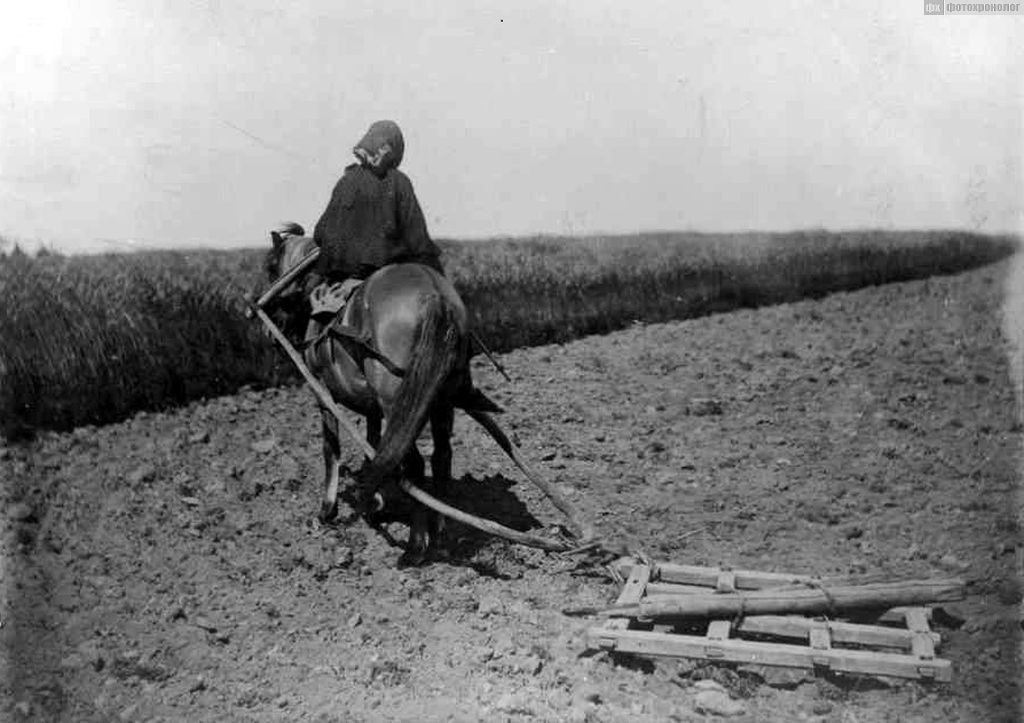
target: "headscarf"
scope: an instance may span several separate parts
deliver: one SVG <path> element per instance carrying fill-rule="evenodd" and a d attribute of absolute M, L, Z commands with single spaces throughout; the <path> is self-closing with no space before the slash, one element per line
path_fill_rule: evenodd
<path fill-rule="evenodd" d="M 382 120 L 373 123 L 363 137 L 353 149 L 353 153 L 361 162 L 372 170 L 379 176 L 383 177 L 390 169 L 398 167 L 402 160 L 404 152 L 404 141 L 401 130 L 395 122 L 387 120 Z"/>

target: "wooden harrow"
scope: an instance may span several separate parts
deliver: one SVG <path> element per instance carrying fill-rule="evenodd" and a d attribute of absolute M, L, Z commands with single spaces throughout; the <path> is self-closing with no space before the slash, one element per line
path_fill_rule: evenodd
<path fill-rule="evenodd" d="M 664 563 L 649 564 L 620 561 L 619 572 L 628 575 L 614 606 L 600 613 L 610 619 L 586 632 L 588 648 L 647 656 L 683 657 L 719 662 L 779 666 L 948 682 L 951 678 L 951 662 L 935 656 L 941 637 L 930 629 L 931 609 L 918 603 L 923 600 L 938 601 L 962 599 L 963 583 L 956 580 L 942 580 L 855 584 L 787 574 L 729 570 Z M 833 613 L 828 616 L 757 614 L 707 617 L 691 611 L 709 609 L 702 598 L 734 599 L 755 610 L 764 599 L 807 601 L 817 597 L 819 604 Z M 872 625 L 836 619 L 853 611 L 879 607 L 885 606 Z M 907 601 L 910 605 L 888 605 L 886 601 Z"/>

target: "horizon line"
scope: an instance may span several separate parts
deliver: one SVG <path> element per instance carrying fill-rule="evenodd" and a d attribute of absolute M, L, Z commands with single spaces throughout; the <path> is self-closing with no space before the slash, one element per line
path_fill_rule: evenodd
<path fill-rule="evenodd" d="M 785 229 L 738 229 L 715 231 L 692 229 L 649 229 L 630 231 L 572 233 L 540 232 L 486 236 L 435 236 L 434 241 L 445 243 L 484 243 L 538 240 L 582 240 L 598 238 L 620 238 L 663 235 L 716 236 L 742 236 L 763 235 L 770 236 L 811 233 L 835 234 L 848 233 L 887 233 L 891 234 L 928 233 L 964 233 L 985 236 L 1014 236 L 1024 246 L 1024 229 L 1008 230 L 972 229 L 965 227 L 891 227 L 871 226 L 827 227 L 818 225 Z M 184 241 L 173 245 L 129 239 L 95 239 L 93 243 L 74 249 L 51 242 L 38 241 L 33 248 L 26 248 L 27 240 L 11 238 L 0 233 L 0 257 L 18 250 L 30 256 L 42 254 L 66 256 L 167 252 L 226 251 L 258 250 L 263 247 L 249 240 L 223 241 L 214 244 L 208 241 Z"/>

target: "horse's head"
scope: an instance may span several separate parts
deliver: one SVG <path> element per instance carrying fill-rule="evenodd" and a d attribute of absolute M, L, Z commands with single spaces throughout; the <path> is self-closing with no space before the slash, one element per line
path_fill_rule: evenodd
<path fill-rule="evenodd" d="M 276 229 L 270 232 L 272 247 L 267 251 L 264 262 L 264 268 L 271 283 L 281 276 L 280 275 L 312 248 L 312 240 L 305 236 L 305 231 L 299 223 L 289 222 L 281 225 Z"/>
<path fill-rule="evenodd" d="M 314 240 L 306 236 L 303 227 L 297 223 L 289 222 L 270 232 L 271 248 L 267 251 L 264 261 L 264 268 L 269 282 L 273 283 L 285 272 L 301 260 L 316 247 Z M 307 275 L 290 284 L 279 293 L 269 306 L 272 315 L 289 336 L 303 333 L 309 312 L 307 294 L 311 277 Z"/>

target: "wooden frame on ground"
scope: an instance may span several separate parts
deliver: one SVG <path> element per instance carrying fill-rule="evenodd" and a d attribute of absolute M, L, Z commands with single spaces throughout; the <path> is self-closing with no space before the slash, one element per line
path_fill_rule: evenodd
<path fill-rule="evenodd" d="M 893 608 L 878 616 L 873 625 L 794 615 L 753 615 L 732 620 L 710 619 L 703 634 L 693 634 L 700 622 L 685 626 L 631 617 L 615 617 L 587 631 L 588 648 L 648 656 L 684 657 L 719 662 L 791 667 L 856 674 L 866 674 L 947 682 L 951 680 L 951 662 L 937 657 L 935 651 L 942 638 L 929 628 L 930 608 L 916 606 Z M 633 564 L 615 607 L 639 606 L 644 600 L 717 591 L 755 590 L 812 581 L 809 577 L 747 571 L 734 571 L 659 563 L 655 565 Z"/>

